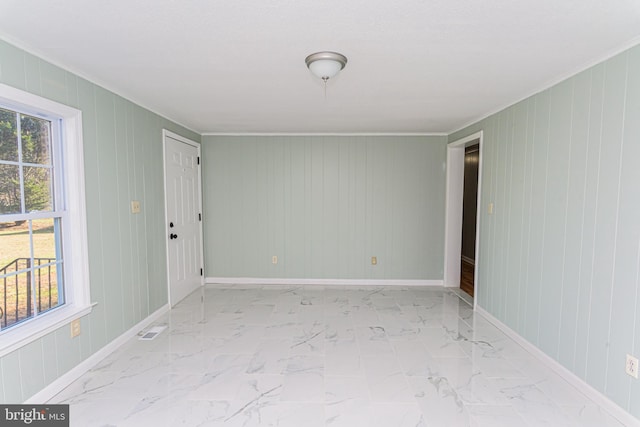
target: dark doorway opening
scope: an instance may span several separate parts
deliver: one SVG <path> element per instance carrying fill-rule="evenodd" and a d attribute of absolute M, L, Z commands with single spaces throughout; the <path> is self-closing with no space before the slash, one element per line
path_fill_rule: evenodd
<path fill-rule="evenodd" d="M 464 169 L 463 210 L 462 233 L 461 270 L 460 288 L 472 297 L 474 296 L 475 256 L 478 185 L 479 154 L 479 143 L 465 147 Z"/>

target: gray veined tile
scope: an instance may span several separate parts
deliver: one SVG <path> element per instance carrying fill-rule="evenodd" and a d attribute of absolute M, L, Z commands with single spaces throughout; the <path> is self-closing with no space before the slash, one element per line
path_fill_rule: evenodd
<path fill-rule="evenodd" d="M 393 349 L 387 335 L 385 328 L 377 323 L 376 325 L 364 326 L 356 326 L 356 335 L 361 351 L 362 355 L 369 356 L 367 355 L 393 354 Z"/>
<path fill-rule="evenodd" d="M 325 374 L 330 375 L 359 376 L 365 376 L 362 365 L 360 348 L 356 340 L 337 340 L 335 341 L 327 341 L 325 349 Z"/>
<path fill-rule="evenodd" d="M 320 355 L 324 354 L 326 327 L 324 322 L 317 322 L 301 324 L 301 332 L 293 337 L 290 347 L 290 354 L 315 354 Z"/>
<path fill-rule="evenodd" d="M 153 342 L 131 340 L 50 401 L 71 403 L 74 423 L 90 426 L 108 424 L 122 426 L 161 425 L 206 425 L 231 427 L 264 425 L 283 426 L 418 426 L 583 426 L 621 427 L 618 422 L 492 325 L 442 288 L 402 287 L 360 287 L 240 286 L 206 287 L 204 302 L 194 293 L 157 322 L 169 325 L 169 329 Z"/>
<path fill-rule="evenodd" d="M 623 427 L 624 425 L 614 417 L 602 408 L 590 402 L 580 405 L 560 405 L 561 408 L 575 424 L 576 426 L 587 427 Z"/>
<path fill-rule="evenodd" d="M 513 407 L 509 405 L 472 405 L 467 407 L 470 415 L 470 425 L 474 427 L 505 427 L 522 426 L 527 425 L 525 420 L 521 417 Z"/>
<path fill-rule="evenodd" d="M 272 339 L 264 339 L 260 340 L 257 349 L 254 353 L 247 369 L 247 373 L 252 374 L 281 374 L 285 369 L 289 361 L 288 359 L 291 351 L 292 340 L 289 338 L 274 338 Z"/>
<path fill-rule="evenodd" d="M 410 341 L 396 341 L 392 343 L 403 373 L 407 376 L 427 376 L 439 368 L 438 363 L 427 350 L 424 344 L 418 340 L 412 340 Z"/>
<path fill-rule="evenodd" d="M 281 401 L 290 402 L 324 402 L 325 391 L 324 384 L 324 375 L 319 371 L 306 371 L 304 372 L 297 372 L 285 374 L 284 379 L 283 388 L 281 396 Z"/>
<path fill-rule="evenodd" d="M 376 427 L 386 427 L 390 426 L 399 427 L 426 427 L 434 424 L 426 424 L 429 419 L 428 414 L 424 414 L 417 403 L 401 404 L 386 404 L 376 404 L 370 406 L 371 426 Z"/>
<path fill-rule="evenodd" d="M 372 402 L 414 402 L 413 396 L 406 377 L 402 372 L 398 361 L 395 355 L 381 355 L 379 356 L 368 356 L 362 358 L 363 364 Z"/>
<path fill-rule="evenodd" d="M 343 427 L 366 426 L 370 426 L 372 422 L 371 406 L 373 405 L 368 402 L 360 400 L 348 400 L 344 401 L 334 402 L 328 403 L 325 407 L 325 427 Z"/>
<path fill-rule="evenodd" d="M 470 425 L 470 415 L 461 398 L 445 377 L 433 377 L 429 378 L 419 377 L 413 377 L 409 379 L 416 401 L 425 415 L 428 425 L 441 426 L 466 427 Z"/>
<path fill-rule="evenodd" d="M 206 372 L 202 373 L 199 377 L 198 383 L 187 397 L 189 399 L 221 400 L 224 399 L 235 398 L 236 393 L 241 384 L 250 361 L 250 356 L 243 354 L 222 354 L 214 358 L 211 362 Z"/>
<path fill-rule="evenodd" d="M 450 330 L 444 327 L 438 328 L 429 328 L 420 330 L 420 338 L 425 345 L 430 354 L 434 357 L 467 357 L 467 354 L 460 343 L 465 341 L 460 337 L 458 333 Z"/>
<path fill-rule="evenodd" d="M 368 383 L 364 377 L 346 376 L 325 376 L 325 401 L 330 404 L 337 404 L 343 402 L 355 402 L 359 401 L 364 402 L 370 402 L 370 397 Z"/>
<path fill-rule="evenodd" d="M 329 341 L 336 341 L 355 340 L 355 327 L 350 318 L 344 318 L 346 317 L 332 315 L 325 317 L 325 339 Z"/>

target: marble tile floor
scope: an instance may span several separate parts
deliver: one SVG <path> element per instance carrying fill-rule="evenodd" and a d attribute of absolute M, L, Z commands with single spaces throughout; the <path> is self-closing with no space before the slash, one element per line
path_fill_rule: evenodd
<path fill-rule="evenodd" d="M 132 339 L 50 401 L 70 404 L 71 426 L 222 426 L 337 427 L 554 426 L 619 426 L 623 425 L 538 361 L 477 313 L 453 292 L 444 288 L 404 287 L 270 286 L 209 286 L 190 295 L 156 323 L 169 327 L 152 342 Z"/>

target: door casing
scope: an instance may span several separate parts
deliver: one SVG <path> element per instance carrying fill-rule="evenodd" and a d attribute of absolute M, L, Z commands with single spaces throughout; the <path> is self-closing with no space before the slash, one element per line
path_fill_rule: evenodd
<path fill-rule="evenodd" d="M 197 148 L 198 158 L 201 158 L 201 144 L 165 129 L 163 129 L 163 163 L 164 197 L 165 201 L 164 205 L 164 216 L 165 220 L 164 225 L 167 274 L 168 296 L 168 301 L 171 307 L 179 301 L 172 301 L 171 295 L 172 291 L 172 287 L 170 269 L 170 257 L 169 244 L 170 244 L 168 223 L 170 221 L 168 217 L 167 187 L 166 182 L 167 169 L 166 146 L 168 137 L 186 144 Z M 204 248 L 203 235 L 202 198 L 202 161 L 199 161 L 197 169 L 198 191 L 198 210 L 201 216 L 198 228 L 200 245 L 199 250 L 199 259 L 198 261 L 203 273 L 200 277 L 200 287 L 204 286 L 204 257 L 203 250 Z"/>
<path fill-rule="evenodd" d="M 478 187 L 475 247 L 476 260 L 474 272 L 474 309 L 476 308 L 479 292 L 482 285 L 478 280 L 478 271 L 481 259 L 480 246 L 480 223 L 482 200 L 482 168 L 483 146 L 483 130 L 455 141 L 447 145 L 445 228 L 444 284 L 445 287 L 460 287 L 460 265 L 461 255 L 463 195 L 464 187 L 464 161 L 465 147 L 477 143 L 479 144 Z"/>

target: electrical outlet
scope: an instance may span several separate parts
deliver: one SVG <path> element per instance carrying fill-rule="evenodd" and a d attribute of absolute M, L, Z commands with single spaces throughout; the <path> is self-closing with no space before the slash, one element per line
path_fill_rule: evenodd
<path fill-rule="evenodd" d="M 132 200 L 134 201 L 131 201 L 131 213 L 136 214 L 140 213 L 141 209 L 140 206 L 140 202 L 136 200 Z"/>
<path fill-rule="evenodd" d="M 76 319 L 71 322 L 71 337 L 73 338 L 79 336 L 81 333 L 81 324 L 80 319 Z"/>
<path fill-rule="evenodd" d="M 371 264 L 373 265 L 377 265 L 377 258 L 376 256 L 372 256 L 371 259 Z"/>
<path fill-rule="evenodd" d="M 625 372 L 629 375 L 637 379 L 639 378 L 638 374 L 639 364 L 638 358 L 636 358 L 628 354 L 627 353 L 626 359 Z"/>
<path fill-rule="evenodd" d="M 278 258 L 275 254 L 273 257 L 272 255 L 272 264 L 276 265 L 278 262 Z"/>

